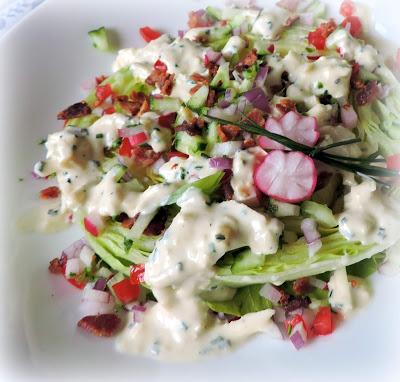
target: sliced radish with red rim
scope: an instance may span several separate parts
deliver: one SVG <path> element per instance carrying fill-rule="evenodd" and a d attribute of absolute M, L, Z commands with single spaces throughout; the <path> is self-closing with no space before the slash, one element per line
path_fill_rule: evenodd
<path fill-rule="evenodd" d="M 300 152 L 286 152 L 279 150 L 274 150 L 267 155 L 262 163 L 256 169 L 254 175 L 254 180 L 256 185 L 262 192 L 279 201 L 295 203 L 309 199 L 312 195 L 316 186 L 317 176 L 317 171 L 313 160 L 306 155 Z"/>

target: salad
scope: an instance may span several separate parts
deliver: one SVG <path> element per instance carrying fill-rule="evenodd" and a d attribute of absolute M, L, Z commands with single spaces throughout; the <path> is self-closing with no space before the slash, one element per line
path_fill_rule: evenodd
<path fill-rule="evenodd" d="M 288 340 L 298 349 L 331 333 L 358 308 L 367 303 L 371 293 L 368 277 L 378 269 L 399 266 L 397 254 L 400 236 L 399 174 L 400 166 L 400 86 L 375 47 L 362 40 L 363 26 L 354 3 L 347 0 L 341 6 L 342 21 L 328 18 L 323 4 L 316 0 L 281 0 L 272 9 L 209 7 L 189 13 L 188 28 L 174 37 L 145 25 L 139 32 L 147 44 L 143 47 L 119 50 L 110 75 L 97 77 L 87 87 L 88 96 L 58 113 L 57 118 L 65 124 L 61 130 L 49 135 L 44 142 L 47 157 L 34 166 L 34 176 L 44 179 L 56 178 L 57 185 L 42 189 L 39 197 L 54 203 L 45 216 L 53 225 L 61 221 L 80 225 L 83 236 L 50 262 L 49 271 L 60 275 L 82 292 L 79 327 L 97 336 L 115 336 L 119 351 L 164 359 L 191 359 L 229 351 L 259 333 Z M 88 33 L 95 47 L 103 52 L 111 49 L 105 26 Z"/>

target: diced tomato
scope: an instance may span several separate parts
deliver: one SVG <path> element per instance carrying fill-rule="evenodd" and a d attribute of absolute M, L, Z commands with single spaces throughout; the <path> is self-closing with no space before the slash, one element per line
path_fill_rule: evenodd
<path fill-rule="evenodd" d="M 157 60 L 154 64 L 154 69 L 164 72 L 167 72 L 167 65 L 160 60 Z"/>
<path fill-rule="evenodd" d="M 399 153 L 388 156 L 386 159 L 386 165 L 388 169 L 397 170 L 399 170 L 400 172 L 400 153 Z"/>
<path fill-rule="evenodd" d="M 114 106 L 111 106 L 103 110 L 103 113 L 106 114 L 111 114 L 115 113 L 115 109 Z"/>
<path fill-rule="evenodd" d="M 161 36 L 161 33 L 147 26 L 140 28 L 139 30 L 142 37 L 146 42 L 149 42 L 158 38 Z"/>
<path fill-rule="evenodd" d="M 270 44 L 267 49 L 269 53 L 273 54 L 275 50 L 275 48 L 274 44 Z"/>
<path fill-rule="evenodd" d="M 96 85 L 98 85 L 102 83 L 107 77 L 108 76 L 103 75 L 99 75 L 101 76 L 97 76 L 95 79 L 96 81 Z"/>
<path fill-rule="evenodd" d="M 84 226 L 86 230 L 87 231 L 91 234 L 96 237 L 99 235 L 99 231 L 97 227 L 91 222 L 89 218 L 85 217 L 83 223 L 84 221 Z"/>
<path fill-rule="evenodd" d="M 176 112 L 171 112 L 173 113 L 164 114 L 159 116 L 158 120 L 158 124 L 163 127 L 167 128 L 171 128 L 172 124 L 175 122 L 177 114 Z"/>
<path fill-rule="evenodd" d="M 56 186 L 50 186 L 52 187 L 48 187 L 40 191 L 39 195 L 41 199 L 49 199 L 56 198 L 59 196 L 60 192 L 59 188 Z"/>
<path fill-rule="evenodd" d="M 132 146 L 130 142 L 128 137 L 124 137 L 122 141 L 121 146 L 120 146 L 118 151 L 119 155 L 126 157 L 131 157 L 132 150 Z"/>
<path fill-rule="evenodd" d="M 94 105 L 98 106 L 106 99 L 113 94 L 113 92 L 110 84 L 106 83 L 108 84 L 102 85 L 98 85 L 96 88 L 96 95 L 97 101 Z"/>
<path fill-rule="evenodd" d="M 145 132 L 141 132 L 132 136 L 127 137 L 131 146 L 135 146 L 143 143 L 147 141 L 148 139 L 148 137 L 146 133 Z"/>
<path fill-rule="evenodd" d="M 349 16 L 345 18 L 341 24 L 344 28 L 345 27 L 350 23 L 350 33 L 353 37 L 357 38 L 361 35 L 362 31 L 362 24 L 360 19 L 356 16 Z"/>
<path fill-rule="evenodd" d="M 316 315 L 312 325 L 313 332 L 317 335 L 326 335 L 331 334 L 333 330 L 332 313 L 330 307 L 320 307 Z"/>
<path fill-rule="evenodd" d="M 138 284 L 133 285 L 128 277 L 125 279 L 113 285 L 112 287 L 118 299 L 124 304 L 130 303 L 138 298 L 140 293 L 140 288 Z"/>
<path fill-rule="evenodd" d="M 166 155 L 168 159 L 169 160 L 174 157 L 178 157 L 183 158 L 185 159 L 189 157 L 187 154 L 177 151 L 171 151 L 167 153 L 166 154 Z"/>
<path fill-rule="evenodd" d="M 344 0 L 341 5 L 340 10 L 340 14 L 346 17 L 352 16 L 354 11 L 354 5 L 352 1 L 350 0 Z"/>
<path fill-rule="evenodd" d="M 327 37 L 337 28 L 336 24 L 334 20 L 329 20 L 328 22 L 324 23 L 321 24 L 317 29 L 313 31 L 308 34 L 308 42 L 312 45 L 317 49 L 320 50 L 324 50 Z"/>
<path fill-rule="evenodd" d="M 69 278 L 65 277 L 65 274 L 66 262 L 63 266 L 62 273 L 64 276 L 65 280 L 67 280 L 70 284 L 79 289 L 82 289 L 86 286 L 87 282 L 85 281 L 79 281 L 74 278 Z"/>
<path fill-rule="evenodd" d="M 144 276 L 145 268 L 144 264 L 139 264 L 137 265 L 132 265 L 130 269 L 130 280 L 131 284 L 135 285 L 139 285 L 144 280 Z"/>

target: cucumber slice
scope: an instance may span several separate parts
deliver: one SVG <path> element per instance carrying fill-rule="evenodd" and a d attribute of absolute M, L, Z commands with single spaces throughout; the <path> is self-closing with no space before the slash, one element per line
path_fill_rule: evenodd
<path fill-rule="evenodd" d="M 209 153 L 211 152 L 215 144 L 219 142 L 218 127 L 218 123 L 214 121 L 208 124 L 206 140 L 207 142 L 206 152 Z"/>
<path fill-rule="evenodd" d="M 167 112 L 176 112 L 180 110 L 181 104 L 178 98 L 169 97 L 157 98 L 151 97 L 150 102 L 150 106 L 152 111 Z"/>
<path fill-rule="evenodd" d="M 209 90 L 208 86 L 204 85 L 201 87 L 192 95 L 187 104 L 189 108 L 197 110 L 204 106 L 207 100 L 208 94 L 209 94 Z"/>
<path fill-rule="evenodd" d="M 268 212 L 272 213 L 275 217 L 279 217 L 298 216 L 300 215 L 300 206 L 293 204 L 282 202 L 272 199 L 269 200 Z"/>
<path fill-rule="evenodd" d="M 104 26 L 95 30 L 89 31 L 88 34 L 92 41 L 94 47 L 99 50 L 102 51 L 109 51 L 110 49 L 110 45 L 108 40 L 106 28 Z"/>
<path fill-rule="evenodd" d="M 231 86 L 230 85 L 231 83 L 229 75 L 229 62 L 224 62 L 226 63 L 221 64 L 219 68 L 210 85 L 210 86 L 215 87 L 220 87 L 224 89 L 226 89 Z"/>
<path fill-rule="evenodd" d="M 180 125 L 184 122 L 186 121 L 189 122 L 193 120 L 194 118 L 198 117 L 198 114 L 194 112 L 187 107 L 183 106 L 181 106 L 177 113 L 177 117 L 175 123 L 176 125 Z"/>
<path fill-rule="evenodd" d="M 236 274 L 239 273 L 244 272 L 248 270 L 260 267 L 264 264 L 265 259 L 265 255 L 257 255 L 253 253 L 250 249 L 248 249 L 242 252 L 236 257 L 235 262 L 232 267 L 232 272 Z"/>
<path fill-rule="evenodd" d="M 304 201 L 301 206 L 301 211 L 302 215 L 308 217 L 312 218 L 317 221 L 318 224 L 324 227 L 328 228 L 332 228 L 337 226 L 338 224 L 337 220 L 334 216 L 331 209 L 325 205 L 321 204 L 311 201 Z"/>
<path fill-rule="evenodd" d="M 188 155 L 200 155 L 205 149 L 207 145 L 205 138 L 199 135 L 192 136 L 183 131 L 181 131 L 176 133 L 175 140 L 175 146 L 177 150 L 184 153 Z"/>
<path fill-rule="evenodd" d="M 207 14 L 211 16 L 213 18 L 217 20 L 220 20 L 222 16 L 222 10 L 212 6 L 207 6 L 206 9 Z"/>

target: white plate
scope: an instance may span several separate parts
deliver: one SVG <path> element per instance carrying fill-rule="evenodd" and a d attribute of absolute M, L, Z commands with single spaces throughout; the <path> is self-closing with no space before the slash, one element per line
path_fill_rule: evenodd
<path fill-rule="evenodd" d="M 294 351 L 290 343 L 274 341 L 261 336 L 233 354 L 217 359 L 182 365 L 158 363 L 154 361 L 124 356 L 114 352 L 112 341 L 90 337 L 76 330 L 76 304 L 80 294 L 60 278 L 50 276 L 47 270 L 48 261 L 58 255 L 63 248 L 80 234 L 74 230 L 51 236 L 23 235 L 15 230 L 16 219 L 41 187 L 40 182 L 28 180 L 31 165 L 43 156 L 43 149 L 36 144 L 40 138 L 61 127 L 55 118 L 56 112 L 80 98 L 79 83 L 97 74 L 109 72 L 113 55 L 103 54 L 91 48 L 86 31 L 104 25 L 118 31 L 122 46 L 142 45 L 138 32 L 139 26 L 148 25 L 174 33 L 185 26 L 187 11 L 205 6 L 207 1 L 150 0 L 142 1 L 117 0 L 109 1 L 87 0 L 48 0 L 0 41 L 0 109 L 1 123 L 0 156 L 2 212 L 1 245 L 1 286 L 4 296 L 0 301 L 2 332 L 0 337 L 3 348 L 0 372 L 0 381 L 31 380 L 124 380 L 170 381 L 191 380 L 246 380 L 313 381 L 319 379 L 326 381 L 375 381 L 394 380 L 399 371 L 400 350 L 399 312 L 400 300 L 400 278 L 373 277 L 375 295 L 368 306 L 329 337 L 319 339 L 299 352 Z M 400 14 L 398 3 L 393 0 L 367 1 L 373 5 L 379 32 L 389 38 L 400 34 L 400 27 L 395 16 Z M 26 181 L 18 182 L 18 177 L 25 177 Z"/>

